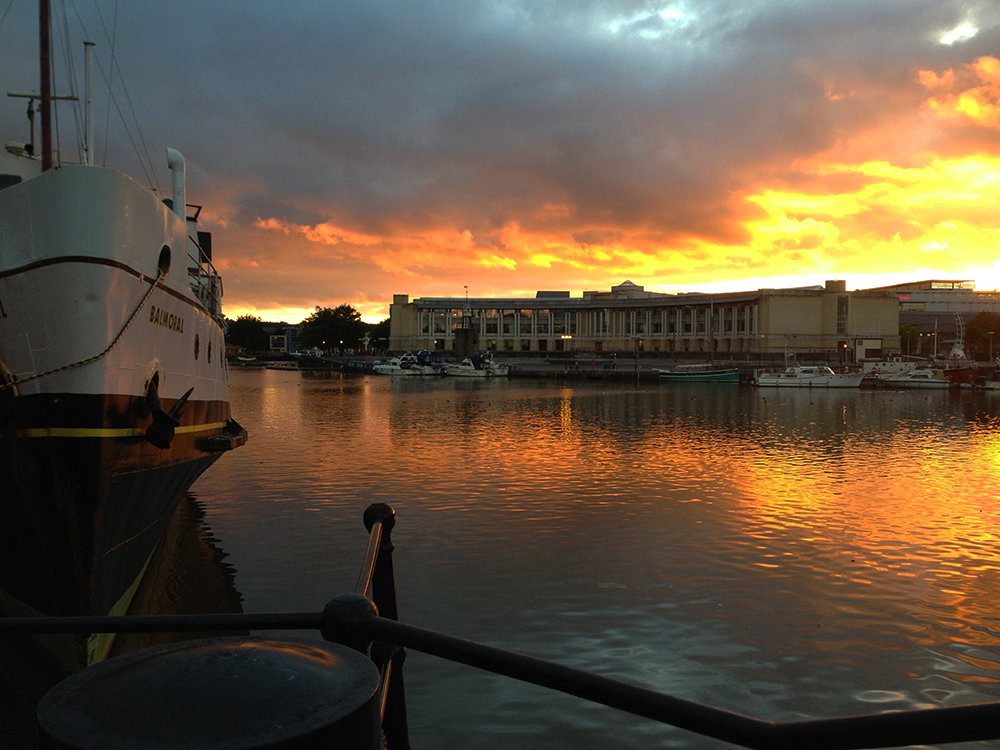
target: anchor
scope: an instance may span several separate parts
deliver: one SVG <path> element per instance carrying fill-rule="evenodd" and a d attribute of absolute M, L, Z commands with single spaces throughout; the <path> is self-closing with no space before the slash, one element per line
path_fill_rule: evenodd
<path fill-rule="evenodd" d="M 145 431 L 145 439 L 156 447 L 164 450 L 169 448 L 174 436 L 175 430 L 180 424 L 179 420 L 184 406 L 193 390 L 192 386 L 174 405 L 168 413 L 163 410 L 158 396 L 157 385 L 158 380 L 154 378 L 150 383 L 146 396 L 146 403 L 152 414 L 153 422 Z"/>

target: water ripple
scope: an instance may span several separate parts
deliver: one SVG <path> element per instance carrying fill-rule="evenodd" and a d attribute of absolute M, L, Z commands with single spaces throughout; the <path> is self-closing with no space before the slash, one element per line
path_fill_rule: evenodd
<path fill-rule="evenodd" d="M 233 413 L 250 430 L 251 442 L 218 463 L 196 486 L 236 568 L 247 611 L 310 609 L 352 586 L 365 541 L 359 515 L 370 501 L 391 502 L 399 518 L 394 537 L 401 613 L 411 622 L 599 672 L 768 720 L 817 717 L 995 700 L 1000 694 L 1000 628 L 995 603 L 1000 584 L 1000 420 L 982 394 L 772 393 L 745 388 L 575 387 L 520 381 L 496 383 L 410 382 L 371 378 L 318 381 L 269 371 L 233 374 Z M 714 743 L 545 692 L 415 655 L 407 661 L 415 744 L 469 746 L 469 735 L 502 738 L 509 747 L 722 747 Z"/>

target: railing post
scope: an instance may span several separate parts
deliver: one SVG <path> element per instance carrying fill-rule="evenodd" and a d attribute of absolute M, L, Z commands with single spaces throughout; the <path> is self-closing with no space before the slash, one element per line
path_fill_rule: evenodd
<path fill-rule="evenodd" d="M 371 579 L 371 598 L 382 617 L 398 620 L 393 561 L 392 555 L 394 548 L 391 538 L 391 532 L 395 523 L 395 513 L 392 507 L 384 503 L 376 503 L 369 506 L 364 513 L 364 525 L 371 535 L 376 524 L 380 525 L 380 538 Z"/>
<path fill-rule="evenodd" d="M 384 503 L 376 503 L 369 506 L 364 513 L 364 523 L 370 534 L 370 544 L 375 541 L 375 535 L 380 534 L 373 568 L 370 572 L 371 597 L 381 617 L 398 621 L 398 613 L 394 578 L 393 553 L 394 546 L 391 539 L 391 531 L 395 523 L 395 513 L 392 507 Z M 388 678 L 385 687 L 383 721 L 387 749 L 392 750 L 409 750 L 408 731 L 402 666 L 405 659 L 405 649 L 387 644 L 376 644 L 371 654 Z"/>

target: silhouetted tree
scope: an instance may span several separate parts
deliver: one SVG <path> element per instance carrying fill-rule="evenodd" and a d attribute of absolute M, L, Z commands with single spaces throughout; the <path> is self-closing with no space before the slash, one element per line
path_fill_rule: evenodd
<path fill-rule="evenodd" d="M 390 326 L 390 318 L 386 318 L 376 324 L 368 324 L 369 345 L 375 349 L 387 349 L 389 344 Z"/>
<path fill-rule="evenodd" d="M 338 348 L 357 348 L 366 330 L 359 312 L 349 304 L 343 304 L 335 308 L 322 308 L 318 306 L 301 324 L 300 342 L 303 347 L 316 347 L 326 350 Z"/>
<path fill-rule="evenodd" d="M 918 328 L 909 324 L 905 324 L 900 327 L 899 333 L 902 353 L 906 355 L 915 355 L 919 353 L 920 345 L 920 332 Z"/>
<path fill-rule="evenodd" d="M 249 352 L 259 352 L 266 351 L 270 343 L 262 320 L 250 314 L 246 314 L 238 317 L 235 321 L 227 319 L 227 326 L 225 338 L 227 343 L 243 346 Z"/>

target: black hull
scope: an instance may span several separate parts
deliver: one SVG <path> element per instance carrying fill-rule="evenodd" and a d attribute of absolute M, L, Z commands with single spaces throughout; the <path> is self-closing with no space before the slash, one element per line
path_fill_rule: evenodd
<path fill-rule="evenodd" d="M 225 450 L 246 440 L 228 419 L 227 402 L 189 402 L 184 408 L 181 424 L 167 448 L 155 448 L 142 434 L 151 421 L 140 398 L 48 394 L 5 398 L 0 406 L 0 474 L 5 480 L 0 502 L 0 584 L 9 607 L 12 596 L 21 613 L 34 612 L 47 615 L 102 615 L 124 613 L 152 553 L 186 490 Z"/>

